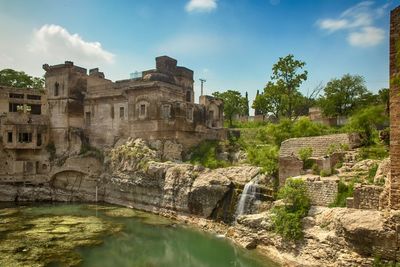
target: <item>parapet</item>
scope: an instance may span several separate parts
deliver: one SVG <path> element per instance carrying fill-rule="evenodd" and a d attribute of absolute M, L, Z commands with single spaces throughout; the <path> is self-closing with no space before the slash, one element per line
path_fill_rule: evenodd
<path fill-rule="evenodd" d="M 77 66 L 76 67 L 72 61 L 65 61 L 64 64 L 51 65 L 47 64 L 43 64 L 42 67 L 46 72 L 50 72 L 55 70 L 68 69 L 72 69 L 75 71 L 86 75 L 87 73 L 87 69 Z"/>

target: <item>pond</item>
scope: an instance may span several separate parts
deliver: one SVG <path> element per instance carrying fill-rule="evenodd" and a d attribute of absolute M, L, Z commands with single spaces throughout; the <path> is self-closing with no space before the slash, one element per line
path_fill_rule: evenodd
<path fill-rule="evenodd" d="M 273 267 L 278 266 L 254 251 L 249 251 L 236 246 L 227 240 L 194 229 L 156 215 L 121 207 L 109 205 L 65 204 L 27 204 L 23 206 L 16 206 L 12 204 L 0 203 L 0 266 L 93 266 L 144 267 L 211 266 L 222 267 L 226 266 Z"/>

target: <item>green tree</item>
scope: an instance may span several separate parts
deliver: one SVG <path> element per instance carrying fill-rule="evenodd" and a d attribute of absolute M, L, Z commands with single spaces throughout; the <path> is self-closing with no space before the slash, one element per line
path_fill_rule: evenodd
<path fill-rule="evenodd" d="M 271 82 L 268 82 L 262 94 L 258 94 L 255 99 L 252 106 L 255 109 L 261 114 L 265 116 L 271 113 L 277 118 L 280 117 L 285 107 L 286 102 L 286 98 L 284 92 L 275 84 Z"/>
<path fill-rule="evenodd" d="M 330 80 L 324 89 L 324 94 L 319 100 L 319 104 L 323 111 L 324 115 L 329 116 L 347 116 L 352 114 L 355 110 L 360 108 L 366 104 L 372 101 L 371 95 L 366 88 L 363 76 L 346 74 L 342 78 L 338 79 L 337 78 Z"/>
<path fill-rule="evenodd" d="M 0 71 L 0 85 L 7 86 L 17 87 L 22 88 L 34 88 L 43 89 L 44 85 L 44 80 L 43 78 L 33 77 L 26 74 L 25 72 L 21 71 L 16 71 L 12 69 L 4 69 Z"/>
<path fill-rule="evenodd" d="M 385 113 L 385 108 L 382 104 L 377 106 L 371 106 L 360 110 L 350 117 L 350 119 L 346 126 L 347 130 L 351 132 L 357 132 L 361 135 L 363 144 L 366 145 L 371 145 L 375 143 L 374 136 L 378 135 L 377 134 L 377 127 L 382 125 L 388 122 L 389 118 Z"/>
<path fill-rule="evenodd" d="M 229 123 L 229 127 L 233 127 L 233 119 L 235 115 L 244 115 L 246 110 L 246 98 L 242 96 L 240 92 L 233 90 L 227 90 L 229 91 L 221 92 L 214 92 L 213 95 L 214 96 L 223 100 L 224 102 L 224 116 L 228 118 Z"/>
<path fill-rule="evenodd" d="M 285 114 L 290 120 L 294 114 L 294 110 L 296 99 L 299 95 L 299 88 L 303 81 L 307 80 L 308 73 L 306 70 L 302 71 L 305 65 L 305 62 L 294 59 L 294 55 L 290 54 L 288 56 L 279 58 L 278 63 L 274 64 L 272 70 L 273 74 L 271 78 L 286 97 L 287 104 L 285 108 Z"/>
<path fill-rule="evenodd" d="M 245 108 L 244 115 L 249 116 L 249 105 L 248 92 L 246 92 L 245 95 L 246 106 Z"/>

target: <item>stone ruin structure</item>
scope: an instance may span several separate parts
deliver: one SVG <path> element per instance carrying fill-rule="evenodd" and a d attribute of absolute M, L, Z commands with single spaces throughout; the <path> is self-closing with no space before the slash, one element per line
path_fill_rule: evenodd
<path fill-rule="evenodd" d="M 303 163 L 299 155 L 299 150 L 306 148 L 312 148 L 312 154 L 310 158 L 314 163 L 318 165 L 319 170 L 331 171 L 332 167 L 334 167 L 336 163 L 340 161 L 344 154 L 340 150 L 344 147 L 348 149 L 354 148 L 360 145 L 360 141 L 357 134 L 333 134 L 331 135 L 318 136 L 312 137 L 292 138 L 282 142 L 279 154 L 279 184 L 284 185 L 287 178 L 289 177 L 293 177 L 305 174 L 303 168 Z"/>
<path fill-rule="evenodd" d="M 400 51 L 400 6 L 391 11 L 390 26 L 390 81 L 391 79 L 390 88 L 390 144 L 391 172 L 390 181 L 389 206 L 393 209 L 400 209 L 400 115 L 400 87 L 397 80 L 396 84 L 392 81 L 394 77 L 399 77 L 400 73 L 400 59 L 399 55 Z"/>
<path fill-rule="evenodd" d="M 129 138 L 141 138 L 147 140 L 158 140 L 158 145 L 166 146 L 168 140 L 170 146 L 177 145 L 179 149 L 175 149 L 173 157 L 181 157 L 180 153 L 207 139 L 217 140 L 226 138 L 226 131 L 223 127 L 223 101 L 210 96 L 200 96 L 199 104 L 194 103 L 193 70 L 178 66 L 176 60 L 166 56 L 156 57 L 156 68 L 143 72 L 141 77 L 113 82 L 107 79 L 98 68 L 89 70 L 79 67 L 68 61 L 63 64 L 51 66 L 47 64 L 43 65 L 45 72 L 45 91 L 0 86 L 0 181 L 41 181 L 40 176 L 45 180 L 50 168 L 49 157 L 78 154 L 85 145 L 103 149 L 113 147 L 117 141 Z"/>
<path fill-rule="evenodd" d="M 49 126 L 47 112 L 47 102 L 45 93 L 35 89 L 24 89 L 0 86 L 0 181 L 7 181 L 20 182 L 28 180 L 34 180 L 38 182 L 46 180 L 47 174 L 50 168 L 46 148 L 49 141 Z M 34 175 L 35 179 L 31 179 Z"/>
<path fill-rule="evenodd" d="M 222 139 L 227 134 L 223 128 L 223 101 L 209 96 L 200 96 L 199 104 L 194 104 L 193 71 L 184 67 L 177 66 L 176 60 L 166 56 L 156 57 L 156 69 L 143 72 L 140 78 L 124 80 L 113 82 L 105 78 L 104 74 L 97 68 L 89 70 L 89 75 L 86 69 L 76 66 L 71 62 L 54 66 L 44 65 L 50 117 L 50 135 L 55 145 L 57 151 L 69 151 L 80 150 L 83 135 L 91 145 L 97 147 L 112 147 L 118 139 L 130 137 L 151 140 L 176 140 L 187 149 L 206 139 Z"/>

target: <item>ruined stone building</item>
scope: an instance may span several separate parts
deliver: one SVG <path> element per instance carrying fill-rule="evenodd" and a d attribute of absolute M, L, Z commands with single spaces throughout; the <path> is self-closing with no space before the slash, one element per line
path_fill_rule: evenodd
<path fill-rule="evenodd" d="M 47 155 L 46 146 L 49 140 L 49 126 L 47 112 L 47 106 L 46 95 L 41 91 L 34 89 L 26 89 L 6 87 L 0 86 L 0 164 L 0 181 L 10 179 L 12 174 L 13 181 L 21 181 L 29 179 L 30 176 L 36 176 L 36 181 L 44 179 L 50 168 Z"/>
<path fill-rule="evenodd" d="M 45 93 L 32 89 L 0 88 L 0 126 L 2 141 L 0 145 L 0 176 L 8 177 L 10 175 L 23 177 L 27 175 L 46 173 L 49 168 L 48 155 L 46 148 L 57 155 L 76 154 L 80 152 L 83 144 L 99 148 L 112 147 L 118 140 L 130 137 L 175 142 L 184 150 L 196 145 L 206 139 L 223 139 L 227 135 L 223 125 L 223 101 L 209 96 L 200 96 L 199 104 L 194 103 L 193 70 L 178 66 L 176 60 L 166 56 L 156 57 L 156 68 L 143 72 L 141 77 L 113 82 L 105 78 L 105 75 L 96 68 L 89 71 L 68 61 L 63 64 L 50 66 L 46 64 L 42 66 L 45 71 Z"/>

